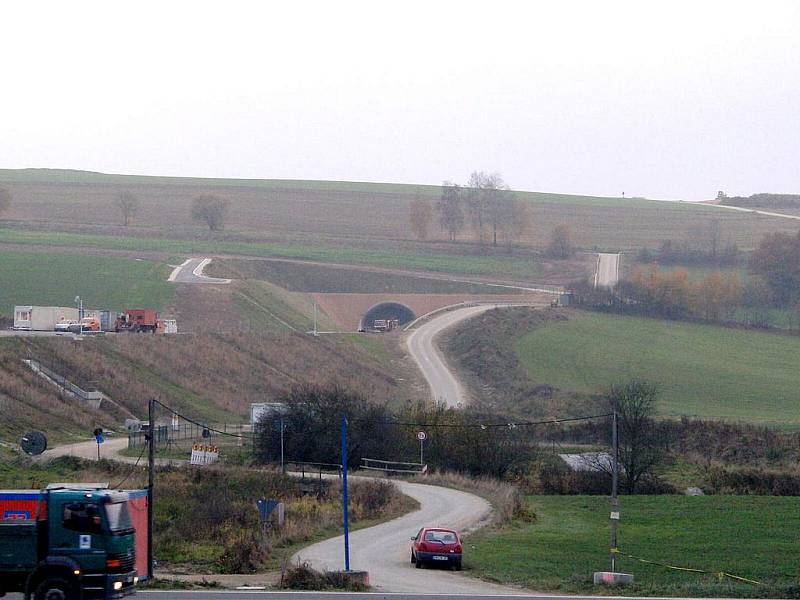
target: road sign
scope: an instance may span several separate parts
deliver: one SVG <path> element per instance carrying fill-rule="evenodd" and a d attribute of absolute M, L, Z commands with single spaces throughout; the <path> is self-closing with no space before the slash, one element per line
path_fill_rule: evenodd
<path fill-rule="evenodd" d="M 417 434 L 417 438 L 419 441 L 423 441 L 426 440 L 427 437 L 426 432 L 422 431 L 419 431 Z"/>

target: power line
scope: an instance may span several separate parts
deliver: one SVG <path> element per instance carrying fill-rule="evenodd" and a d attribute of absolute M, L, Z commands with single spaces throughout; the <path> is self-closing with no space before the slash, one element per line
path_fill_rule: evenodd
<path fill-rule="evenodd" d="M 442 428 L 483 429 L 500 429 L 504 428 L 513 429 L 517 427 L 530 427 L 543 425 L 582 421 L 611 417 L 613 413 L 598 414 L 573 417 L 549 419 L 536 421 L 516 421 L 497 423 L 483 423 L 478 421 L 471 423 L 434 423 L 376 420 L 356 420 L 360 423 L 415 427 Z M 255 432 L 246 435 L 228 432 L 216 429 L 208 425 L 189 418 L 167 405 L 158 400 L 153 401 L 159 405 L 184 420 L 215 433 L 226 436 L 238 438 L 251 438 L 256 436 Z"/>
<path fill-rule="evenodd" d="M 120 489 L 123 484 L 128 480 L 135 471 L 144 453 L 148 446 L 147 444 L 142 444 L 142 449 L 137 459 L 126 476 L 117 484 L 111 487 L 111 489 Z"/>

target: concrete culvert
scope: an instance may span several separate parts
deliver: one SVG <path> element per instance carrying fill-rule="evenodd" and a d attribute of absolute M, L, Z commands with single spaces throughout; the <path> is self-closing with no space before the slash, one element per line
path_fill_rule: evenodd
<path fill-rule="evenodd" d="M 384 302 L 376 305 L 369 309 L 362 318 L 358 328 L 359 331 L 377 330 L 384 331 L 407 324 L 416 318 L 415 313 L 407 306 L 403 304 L 394 302 Z"/>

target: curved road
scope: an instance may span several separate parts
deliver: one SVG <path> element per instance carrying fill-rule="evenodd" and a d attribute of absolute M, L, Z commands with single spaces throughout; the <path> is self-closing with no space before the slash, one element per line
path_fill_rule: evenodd
<path fill-rule="evenodd" d="M 417 570 L 410 562 L 410 539 L 422 526 L 437 526 L 454 528 L 463 532 L 476 528 L 489 517 L 491 510 L 489 503 L 475 495 L 452 489 L 393 480 L 400 491 L 420 502 L 420 509 L 391 521 L 350 534 L 350 569 L 368 571 L 371 585 L 381 591 L 416 593 L 440 593 L 474 595 L 522 595 L 524 591 L 469 578 L 462 573 L 430 568 Z M 317 569 L 344 570 L 343 535 L 310 546 L 297 553 L 292 560 L 309 563 Z"/>
<path fill-rule="evenodd" d="M 174 268 L 168 279 L 168 282 L 201 284 L 205 283 L 212 284 L 229 284 L 232 280 L 205 276 L 203 273 L 204 268 L 211 262 L 211 258 L 189 258 L 180 265 Z"/>
<path fill-rule="evenodd" d="M 437 403 L 444 403 L 450 407 L 457 407 L 465 404 L 465 397 L 462 387 L 448 367 L 444 358 L 435 344 L 435 338 L 444 330 L 464 320 L 478 315 L 499 305 L 483 305 L 457 309 L 452 311 L 441 314 L 413 331 L 407 340 L 407 347 L 412 357 L 417 363 L 425 378 L 430 388 L 432 396 Z"/>

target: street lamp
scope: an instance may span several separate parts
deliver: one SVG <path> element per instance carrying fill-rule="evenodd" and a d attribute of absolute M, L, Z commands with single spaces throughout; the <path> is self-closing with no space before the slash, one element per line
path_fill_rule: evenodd
<path fill-rule="evenodd" d="M 80 296 L 76 295 L 74 300 L 77 305 L 79 305 L 79 321 L 83 319 L 83 310 L 82 299 Z"/>

